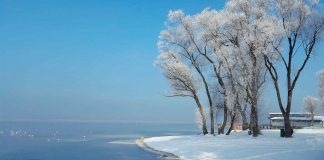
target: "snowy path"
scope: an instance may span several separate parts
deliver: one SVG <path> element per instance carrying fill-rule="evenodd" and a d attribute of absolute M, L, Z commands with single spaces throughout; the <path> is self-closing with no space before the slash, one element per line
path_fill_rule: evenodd
<path fill-rule="evenodd" d="M 279 138 L 279 130 L 265 130 L 261 132 L 264 134 L 256 138 L 249 136 L 248 137 L 246 132 L 236 132 L 229 136 L 224 135 L 218 136 L 202 136 L 198 135 L 194 136 L 178 136 L 158 137 L 148 138 L 144 140 L 147 145 L 157 150 L 173 153 L 182 159 L 187 160 L 259 160 L 288 159 L 301 160 L 305 159 L 309 160 L 318 159 L 324 159 L 324 129 L 303 129 L 301 130 L 297 130 L 293 138 Z"/>

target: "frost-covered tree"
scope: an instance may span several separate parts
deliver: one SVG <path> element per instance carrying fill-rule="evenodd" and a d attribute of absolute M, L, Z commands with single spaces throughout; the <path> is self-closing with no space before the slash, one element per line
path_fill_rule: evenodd
<path fill-rule="evenodd" d="M 272 44 L 277 42 L 279 36 L 278 31 L 278 23 L 275 17 L 268 14 L 270 3 L 266 0 L 229 0 L 225 7 L 226 18 L 229 19 L 225 25 L 224 29 L 225 41 L 227 52 L 231 52 L 232 56 L 229 60 L 233 62 L 233 67 L 225 67 L 232 70 L 232 68 L 236 71 L 236 78 L 230 78 L 234 76 L 229 76 L 230 83 L 234 79 L 235 83 L 232 82 L 232 86 L 241 86 L 239 87 L 232 87 L 232 89 L 237 94 L 235 99 L 245 99 L 250 105 L 251 110 L 250 121 L 250 127 L 254 136 L 258 136 L 258 103 L 262 87 L 265 82 L 266 69 L 264 63 L 263 55 L 273 55 L 273 49 Z"/>
<path fill-rule="evenodd" d="M 304 98 L 304 102 L 305 110 L 312 115 L 311 118 L 311 125 L 313 126 L 314 115 L 317 107 L 319 103 L 319 99 L 311 96 L 308 96 Z"/>
<path fill-rule="evenodd" d="M 191 69 L 185 64 L 181 62 L 179 58 L 171 52 L 167 50 L 163 50 L 165 51 L 161 51 L 159 56 L 156 62 L 157 65 L 161 67 L 164 73 L 165 77 L 169 80 L 172 91 L 170 96 L 191 97 L 195 100 L 196 105 L 200 115 L 200 120 L 203 134 L 207 134 L 208 132 L 206 124 L 206 120 L 201 102 L 200 101 L 198 94 L 199 81 L 197 80 L 193 74 Z"/>
<path fill-rule="evenodd" d="M 180 55 L 178 56 L 192 66 L 201 80 L 203 84 L 205 91 L 206 96 L 208 101 L 210 118 L 210 133 L 214 135 L 214 111 L 212 97 L 210 89 L 210 85 L 205 74 L 203 69 L 205 64 L 201 57 L 201 52 L 207 52 L 203 46 L 206 46 L 206 42 L 201 40 L 199 36 L 197 36 L 198 32 L 197 31 L 197 22 L 194 16 L 188 16 L 184 14 L 180 9 L 176 11 L 170 11 L 168 17 L 167 25 L 167 29 L 161 32 L 159 39 L 159 44 L 160 48 L 166 48 L 170 50 L 175 54 Z"/>
<path fill-rule="evenodd" d="M 324 69 L 320 71 L 319 72 L 319 88 L 318 88 L 321 104 L 320 104 L 323 108 L 324 106 Z"/>
<path fill-rule="evenodd" d="M 235 119 L 236 114 L 240 113 L 242 115 L 243 127 L 246 122 L 245 110 L 241 106 L 250 106 L 250 128 L 253 132 L 253 136 L 257 136 L 258 132 L 258 114 L 259 98 L 261 95 L 261 88 L 265 82 L 266 74 L 269 73 L 275 87 L 279 107 L 284 117 L 286 138 L 292 136 L 292 130 L 289 119 L 293 92 L 297 81 L 302 71 L 307 63 L 320 39 L 323 31 L 324 19 L 318 8 L 317 1 L 301 0 L 230 0 L 226 2 L 225 8 L 219 11 L 212 9 L 206 9 L 195 15 L 185 15 L 181 10 L 175 11 L 171 11 L 168 16 L 167 29 L 161 32 L 159 39 L 159 43 L 160 49 L 165 50 L 177 57 L 179 61 L 195 71 L 192 75 L 198 77 L 202 82 L 209 106 L 210 122 L 212 135 L 214 132 L 214 104 L 221 104 L 212 99 L 212 86 L 216 86 L 217 91 L 221 97 L 222 103 L 224 110 L 223 123 L 219 130 L 222 134 L 226 125 L 228 113 L 231 117 L 231 120 Z M 287 82 L 287 95 L 281 96 L 278 69 L 283 66 L 286 72 L 285 79 Z M 212 80 L 206 75 L 211 75 L 217 78 Z M 286 39 L 286 43 L 281 41 Z M 277 62 L 282 62 L 280 66 Z"/>
<path fill-rule="evenodd" d="M 223 103 L 219 104 L 218 102 L 218 106 L 222 106 L 223 112 L 223 122 L 221 126 L 218 130 L 218 134 L 223 134 L 225 127 L 227 123 L 228 107 L 228 94 L 227 90 L 224 66 L 223 52 L 220 52 L 220 48 L 222 47 L 223 40 L 221 34 L 221 30 L 225 21 L 223 15 L 215 10 L 205 9 L 200 13 L 194 16 L 196 23 L 196 36 L 202 41 L 204 45 L 197 51 L 211 67 L 213 71 L 215 78 L 216 76 L 217 90 L 218 94 L 216 95 L 222 96 Z M 220 99 L 219 97 L 214 99 Z"/>
<path fill-rule="evenodd" d="M 266 17 L 266 13 L 267 5 L 266 1 L 256 1 L 243 0 L 239 1 L 229 1 L 225 9 L 219 12 L 215 10 L 205 9 L 201 13 L 191 16 L 187 16 L 181 11 L 174 11 L 169 13 L 168 29 L 163 31 L 160 36 L 160 46 L 168 48 L 188 61 L 191 66 L 193 66 L 202 80 L 204 84 L 206 92 L 209 102 L 211 122 L 211 131 L 213 134 L 213 111 L 212 106 L 213 102 L 211 98 L 210 88 L 202 69 L 202 66 L 211 66 L 215 76 L 217 79 L 219 92 L 222 93 L 224 102 L 224 120 L 219 132 L 223 132 L 227 121 L 227 114 L 231 114 L 231 119 L 235 119 L 237 112 L 242 114 L 243 126 L 247 126 L 245 111 L 241 108 L 245 103 L 249 103 L 251 107 L 251 127 L 255 137 L 258 133 L 257 114 L 258 99 L 260 95 L 260 89 L 264 82 L 265 69 L 263 61 L 263 54 L 270 53 L 269 45 L 273 40 L 273 35 L 277 35 L 270 28 L 276 25 L 271 17 Z M 230 127 L 229 134 L 232 127 Z"/>
<path fill-rule="evenodd" d="M 307 63 L 314 53 L 314 49 L 318 44 L 323 33 L 324 19 L 324 14 L 319 8 L 318 1 L 302 0 L 275 0 L 275 9 L 271 13 L 277 13 L 276 16 L 280 21 L 281 30 L 283 30 L 283 37 L 284 41 L 281 47 L 275 44 L 274 46 L 277 53 L 276 58 L 272 57 L 272 55 L 264 55 L 265 64 L 273 82 L 276 92 L 276 94 L 280 110 L 282 112 L 284 119 L 285 133 L 285 137 L 291 137 L 293 133 L 293 130 L 290 123 L 289 117 L 291 110 L 293 95 L 295 87 L 299 78 Z M 283 91 L 281 89 L 279 80 L 281 80 L 279 73 L 280 68 L 284 68 L 284 79 L 286 83 L 285 91 L 286 95 L 282 95 Z M 277 65 L 277 61 L 279 61 L 281 65 Z"/>
<path fill-rule="evenodd" d="M 190 42 L 193 46 L 197 55 L 199 58 L 200 62 L 206 66 L 210 67 L 216 78 L 217 90 L 223 97 L 224 103 L 223 101 L 224 116 L 222 125 L 219 129 L 219 133 L 223 133 L 226 125 L 227 119 L 227 114 L 230 113 L 231 119 L 235 119 L 235 115 L 237 110 L 241 111 L 240 99 L 240 95 L 242 92 L 238 91 L 236 80 L 237 76 L 235 66 L 235 56 L 232 52 L 232 48 L 224 46 L 227 40 L 228 42 L 228 38 L 224 36 L 224 29 L 227 17 L 222 12 L 218 12 L 215 10 L 205 9 L 200 13 L 193 16 L 186 16 L 187 21 L 189 21 L 192 23 L 187 23 L 181 22 L 186 30 L 188 37 L 190 37 Z M 241 116 L 245 118 L 245 113 Z"/>

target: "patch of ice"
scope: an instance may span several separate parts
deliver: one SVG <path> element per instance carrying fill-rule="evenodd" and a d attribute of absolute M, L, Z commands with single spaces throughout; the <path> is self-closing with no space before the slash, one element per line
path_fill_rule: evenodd
<path fill-rule="evenodd" d="M 91 135 L 87 137 L 89 137 L 97 139 L 113 138 L 138 138 L 142 136 L 143 135 L 133 134 L 123 134 L 125 135 L 121 134 L 97 134 L 95 135 Z"/>
<path fill-rule="evenodd" d="M 210 152 L 203 152 L 199 154 L 197 159 L 200 160 L 216 160 L 217 157 L 214 153 Z"/>
<path fill-rule="evenodd" d="M 125 140 L 121 141 L 111 141 L 107 143 L 114 144 L 121 144 L 128 145 L 132 145 L 136 144 L 134 140 Z"/>
<path fill-rule="evenodd" d="M 157 142 L 168 141 L 183 137 L 184 136 L 166 136 L 162 137 L 157 137 L 147 138 L 143 141 L 146 143 L 153 142 Z"/>

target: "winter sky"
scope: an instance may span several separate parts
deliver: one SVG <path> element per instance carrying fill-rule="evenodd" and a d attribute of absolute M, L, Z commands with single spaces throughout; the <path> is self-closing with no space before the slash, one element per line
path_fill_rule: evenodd
<path fill-rule="evenodd" d="M 191 99 L 181 98 L 167 98 L 168 84 L 157 67 L 153 65 L 158 52 L 156 45 L 159 33 L 163 29 L 168 11 L 174 9 L 182 9 L 187 13 L 194 14 L 207 7 L 219 9 L 223 7 L 225 0 L 162 0 L 158 1 L 144 0 L 137 1 L 131 0 L 116 1 L 110 0 L 75 1 L 61 0 L 2 0 L 0 6 L 0 119 L 53 119 L 98 120 L 149 121 L 160 121 L 193 122 L 195 106 Z M 323 43 L 316 50 L 316 56 L 312 58 L 303 73 L 296 89 L 294 97 L 293 110 L 298 111 L 302 109 L 302 98 L 308 95 L 317 96 L 317 85 L 316 72 L 324 67 L 324 50 Z M 268 107 L 262 112 L 278 111 L 277 102 L 270 82 L 264 91 L 263 105 Z"/>

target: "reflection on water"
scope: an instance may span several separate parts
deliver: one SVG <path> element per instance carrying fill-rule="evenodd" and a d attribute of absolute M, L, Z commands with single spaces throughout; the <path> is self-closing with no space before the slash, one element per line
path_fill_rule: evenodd
<path fill-rule="evenodd" d="M 137 138 L 142 137 L 157 136 L 164 135 L 195 134 L 199 132 L 194 124 L 173 124 L 141 123 L 95 123 L 73 122 L 0 122 L 0 159 L 3 160 L 84 160 L 126 159 L 143 160 L 148 160 L 161 159 L 156 155 L 144 151 L 136 146 L 134 142 Z"/>

